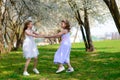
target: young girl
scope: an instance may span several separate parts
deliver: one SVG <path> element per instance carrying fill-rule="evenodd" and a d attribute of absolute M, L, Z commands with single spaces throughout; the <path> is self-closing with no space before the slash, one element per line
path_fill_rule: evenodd
<path fill-rule="evenodd" d="M 62 40 L 59 48 L 55 54 L 54 58 L 54 62 L 55 64 L 59 64 L 58 71 L 57 69 L 56 73 L 59 73 L 65 70 L 64 66 L 63 65 L 63 64 L 67 64 L 68 66 L 68 70 L 65 72 L 73 72 L 74 70 L 71 65 L 70 62 L 70 52 L 71 48 L 70 35 L 70 25 L 68 21 L 66 20 L 62 20 L 61 23 L 61 27 L 63 30 L 57 34 L 53 36 L 46 36 L 46 38 L 55 38 L 62 37 Z"/>
<path fill-rule="evenodd" d="M 29 74 L 27 71 L 28 66 L 31 60 L 31 58 L 34 58 L 34 66 L 33 71 L 37 74 L 39 74 L 39 72 L 36 68 L 37 64 L 37 57 L 39 53 L 36 45 L 34 39 L 34 37 L 37 38 L 42 36 L 36 33 L 37 32 L 32 31 L 32 25 L 33 27 L 32 22 L 33 21 L 29 21 L 29 20 L 25 22 L 24 27 L 23 34 L 24 32 L 25 38 L 23 44 L 23 50 L 24 56 L 26 59 L 25 67 L 24 70 L 23 75 L 28 76 Z"/>

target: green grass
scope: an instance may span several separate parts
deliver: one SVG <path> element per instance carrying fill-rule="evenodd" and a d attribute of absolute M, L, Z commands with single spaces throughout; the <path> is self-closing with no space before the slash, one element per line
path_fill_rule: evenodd
<path fill-rule="evenodd" d="M 94 42 L 94 43 L 96 50 L 95 52 L 90 53 L 86 53 L 84 48 L 84 44 L 83 43 L 79 43 L 73 44 L 71 54 L 71 63 L 75 70 L 75 72 L 71 73 L 66 73 L 65 71 L 59 74 L 55 74 L 55 72 L 57 69 L 57 65 L 54 65 L 53 60 L 54 54 L 57 49 L 59 46 L 60 45 L 55 45 L 43 46 L 37 47 L 39 48 L 40 56 L 39 54 L 38 68 L 41 74 L 37 75 L 32 72 L 33 65 L 32 60 L 29 66 L 28 71 L 30 74 L 31 75 L 26 77 L 22 75 L 24 66 L 25 60 L 22 55 L 22 50 L 16 51 L 17 52 L 12 52 L 8 54 L 2 55 L 0 57 L 0 80 L 120 80 L 120 40 L 111 40 L 113 41 L 108 41 Z"/>

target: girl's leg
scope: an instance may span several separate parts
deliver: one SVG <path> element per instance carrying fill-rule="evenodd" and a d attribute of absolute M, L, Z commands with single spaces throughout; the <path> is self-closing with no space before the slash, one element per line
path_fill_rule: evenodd
<path fill-rule="evenodd" d="M 34 70 L 37 66 L 38 58 L 36 58 L 38 57 L 34 58 Z"/>
<path fill-rule="evenodd" d="M 59 64 L 58 70 L 59 69 L 64 66 L 63 65 L 63 64 Z"/>
<path fill-rule="evenodd" d="M 27 71 L 28 66 L 31 60 L 31 58 L 28 58 L 26 61 L 25 65 L 24 72 Z"/>
<path fill-rule="evenodd" d="M 37 67 L 38 58 L 36 58 L 38 57 L 34 58 L 34 66 L 33 71 L 37 74 L 39 74 L 39 72 L 36 67 Z"/>
<path fill-rule="evenodd" d="M 68 68 L 72 68 L 72 67 L 70 63 L 71 62 L 67 63 Z"/>
<path fill-rule="evenodd" d="M 73 72 L 74 70 L 75 69 L 71 66 L 70 61 L 68 64 L 67 62 L 68 68 L 69 69 L 65 72 Z"/>

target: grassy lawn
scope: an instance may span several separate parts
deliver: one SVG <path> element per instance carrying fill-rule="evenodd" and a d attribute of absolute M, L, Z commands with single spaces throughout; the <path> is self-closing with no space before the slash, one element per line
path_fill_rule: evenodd
<path fill-rule="evenodd" d="M 32 70 L 33 66 L 33 60 L 32 60 L 30 65 L 28 71 L 30 74 L 31 75 L 26 77 L 22 75 L 24 66 L 25 60 L 22 55 L 22 50 L 21 50 L 14 52 L 8 53 L 10 54 L 2 55 L 0 57 L 0 80 L 120 80 L 120 40 L 111 40 L 113 41 L 108 41 L 94 42 L 94 43 L 96 50 L 95 52 L 91 53 L 86 53 L 84 48 L 84 44 L 83 43 L 79 43 L 73 44 L 71 54 L 71 63 L 75 70 L 75 72 L 71 73 L 66 73 L 65 71 L 59 74 L 54 73 L 57 69 L 57 65 L 54 65 L 53 60 L 54 54 L 57 49 L 59 45 L 55 45 L 43 46 L 37 47 L 39 48 L 40 56 L 39 54 L 38 68 L 40 72 L 40 74 L 38 75 L 34 74 Z"/>

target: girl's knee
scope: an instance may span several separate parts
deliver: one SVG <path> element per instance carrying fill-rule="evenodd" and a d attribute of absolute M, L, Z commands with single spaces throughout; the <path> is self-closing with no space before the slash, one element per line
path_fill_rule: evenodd
<path fill-rule="evenodd" d="M 28 58 L 27 61 L 30 61 L 31 59 L 32 58 Z"/>
<path fill-rule="evenodd" d="M 31 60 L 31 58 L 27 58 L 27 60 Z"/>

